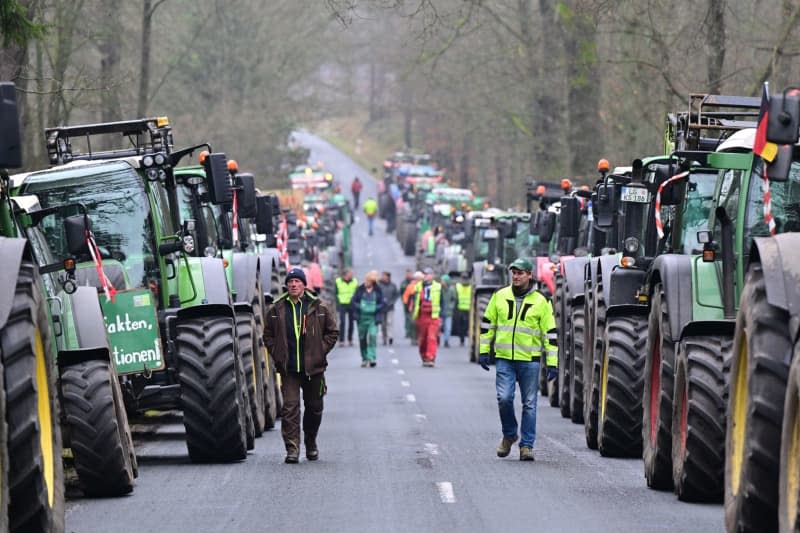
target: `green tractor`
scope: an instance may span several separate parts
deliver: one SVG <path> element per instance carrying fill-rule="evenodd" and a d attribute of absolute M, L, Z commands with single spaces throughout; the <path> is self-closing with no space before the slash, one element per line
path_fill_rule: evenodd
<path fill-rule="evenodd" d="M 47 298 L 31 247 L 15 220 L 14 207 L 9 198 L 10 183 L 6 168 L 20 167 L 22 163 L 21 140 L 14 84 L 0 82 L 0 253 L 5 258 L 6 266 L 0 272 L 0 530 L 15 532 L 64 532 L 64 490 L 61 433 L 59 423 L 55 345 L 48 310 Z"/>
<path fill-rule="evenodd" d="M 78 261 L 75 274 L 79 285 L 93 285 L 110 298 L 101 298 L 102 310 L 126 409 L 133 414 L 150 410 L 182 409 L 189 457 L 194 462 L 243 461 L 255 434 L 237 328 L 237 310 L 250 305 L 232 300 L 222 259 L 214 257 L 192 257 L 196 243 L 194 219 L 181 220 L 174 168 L 183 157 L 207 144 L 173 151 L 171 127 L 165 117 L 110 123 L 46 129 L 47 149 L 54 168 L 22 175 L 15 186 L 19 193 L 36 195 L 44 210 L 67 203 L 81 204 L 92 212 L 93 233 L 103 246 L 93 261 Z M 44 226 L 45 239 L 57 257 L 65 257 L 76 248 L 54 231 L 68 216 L 60 212 L 48 218 L 53 226 Z M 127 139 L 127 147 L 96 152 L 92 148 L 91 137 L 115 135 Z M 225 154 L 209 154 L 206 166 L 211 175 L 227 174 Z M 85 151 L 78 151 L 74 145 L 87 138 Z M 104 275 L 100 276 L 95 263 L 101 262 Z"/>
<path fill-rule="evenodd" d="M 196 240 L 194 256 L 222 257 L 235 308 L 240 351 L 244 366 L 245 375 L 253 378 L 248 380 L 249 397 L 256 437 L 274 427 L 279 414 L 280 390 L 273 362 L 263 345 L 263 326 L 268 306 L 280 293 L 280 258 L 277 248 L 259 248 L 256 235 L 272 235 L 272 203 L 268 197 L 258 203 L 253 174 L 236 172 L 234 162 L 228 161 L 230 175 L 212 175 L 222 183 L 212 183 L 203 165 L 174 168 L 179 201 L 182 207 L 181 219 L 194 219 Z"/>

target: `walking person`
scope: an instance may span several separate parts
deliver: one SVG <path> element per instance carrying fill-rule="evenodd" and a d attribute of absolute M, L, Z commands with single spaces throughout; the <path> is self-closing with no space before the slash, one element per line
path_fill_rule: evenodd
<path fill-rule="evenodd" d="M 378 210 L 378 206 L 377 202 L 374 198 L 370 197 L 364 202 L 363 211 L 367 217 L 368 225 L 368 233 L 371 237 L 374 233 L 374 221 L 376 217 Z"/>
<path fill-rule="evenodd" d="M 422 282 L 416 284 L 414 311 L 413 317 L 417 326 L 419 351 L 424 367 L 434 367 L 438 348 L 439 331 L 441 324 L 440 320 L 442 301 L 442 285 L 434 279 L 434 271 L 429 267 L 424 269 Z"/>
<path fill-rule="evenodd" d="M 455 310 L 453 314 L 453 326 L 452 335 L 460 338 L 460 346 L 463 347 L 465 343 L 465 338 L 468 334 L 469 320 L 469 314 L 471 305 L 472 287 L 470 283 L 470 277 L 468 272 L 462 272 L 459 281 L 455 283 L 455 288 L 457 300 Z"/>
<path fill-rule="evenodd" d="M 411 316 L 411 312 L 408 308 L 408 298 L 404 295 L 408 287 L 414 280 L 413 273 L 411 269 L 406 269 L 404 278 L 399 287 L 400 298 L 403 305 L 404 315 L 404 337 L 408 339 L 414 335 L 414 324 Z"/>
<path fill-rule="evenodd" d="M 391 273 L 387 271 L 383 271 L 378 284 L 383 296 L 385 303 L 381 325 L 381 329 L 383 345 L 393 345 L 393 317 L 395 305 L 400 295 L 398 287 L 391 279 Z"/>
<path fill-rule="evenodd" d="M 335 283 L 335 296 L 339 318 L 340 346 L 344 346 L 345 336 L 349 346 L 353 346 L 353 337 L 354 321 L 350 305 L 354 294 L 358 285 L 358 280 L 354 278 L 352 269 L 348 268 L 344 272 L 342 276 L 336 278 Z"/>
<path fill-rule="evenodd" d="M 298 463 L 300 447 L 300 403 L 301 389 L 304 406 L 302 429 L 307 460 L 314 461 L 319 458 L 317 439 L 323 411 L 323 399 L 327 389 L 324 373 L 327 366 L 327 355 L 337 343 L 338 333 L 334 317 L 322 302 L 310 291 L 306 289 L 305 273 L 300 268 L 293 268 L 286 276 L 286 290 L 268 310 L 264 333 L 265 346 L 275 362 L 276 368 L 281 376 L 281 390 L 283 399 L 281 431 L 286 451 L 285 463 Z"/>
<path fill-rule="evenodd" d="M 363 187 L 363 183 L 360 181 L 359 177 L 356 176 L 352 182 L 351 187 L 351 191 L 353 198 L 354 205 L 354 209 L 357 209 L 359 207 L 359 203 L 360 193 Z"/>
<path fill-rule="evenodd" d="M 371 271 L 366 274 L 364 283 L 358 286 L 353 297 L 351 305 L 352 312 L 358 325 L 359 346 L 362 359 L 361 367 L 376 367 L 376 351 L 378 326 L 382 321 L 382 315 L 384 307 L 384 300 L 381 290 L 378 285 L 378 276 L 376 271 Z"/>
<path fill-rule="evenodd" d="M 548 368 L 547 379 L 552 382 L 557 376 L 558 357 L 556 328 L 552 304 L 535 288 L 531 261 L 521 257 L 510 264 L 512 284 L 496 291 L 491 298 L 481 322 L 481 332 L 479 364 L 489 372 L 490 352 L 493 347 L 496 363 L 496 392 L 503 437 L 497 449 L 498 457 L 508 457 L 512 444 L 518 440 L 518 425 L 514 410 L 514 398 L 517 382 L 519 385 L 522 403 L 522 413 L 520 431 L 520 461 L 534 461 L 533 450 L 536 434 L 536 413 L 541 357 L 544 351 Z"/>
<path fill-rule="evenodd" d="M 416 271 L 413 275 L 411 282 L 407 285 L 402 297 L 405 308 L 408 315 L 410 325 L 410 329 L 407 334 L 411 340 L 411 345 L 417 345 L 418 336 L 414 311 L 416 296 L 417 284 L 422 282 L 424 276 L 421 271 Z"/>
<path fill-rule="evenodd" d="M 442 331 L 442 343 L 444 347 L 450 348 L 449 340 L 452 332 L 453 315 L 456 305 L 456 294 L 455 287 L 450 283 L 451 279 L 448 274 L 441 275 L 442 295 L 442 309 L 441 313 Z"/>

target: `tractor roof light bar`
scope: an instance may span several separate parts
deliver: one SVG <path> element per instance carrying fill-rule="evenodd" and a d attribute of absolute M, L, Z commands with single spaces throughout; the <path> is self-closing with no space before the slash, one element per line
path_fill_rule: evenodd
<path fill-rule="evenodd" d="M 149 118 L 105 123 L 47 128 L 45 134 L 49 159 L 52 164 L 64 164 L 76 160 L 97 160 L 138 156 L 150 153 L 164 152 L 169 153 L 173 145 L 171 127 L 167 117 L 155 117 Z M 118 134 L 129 139 L 130 147 L 120 149 L 96 151 L 92 149 L 91 136 L 113 135 Z M 84 153 L 73 151 L 71 138 L 85 137 L 88 150 Z"/>

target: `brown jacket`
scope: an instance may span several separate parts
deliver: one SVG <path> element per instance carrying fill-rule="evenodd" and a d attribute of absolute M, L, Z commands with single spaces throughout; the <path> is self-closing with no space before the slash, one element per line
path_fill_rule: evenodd
<path fill-rule="evenodd" d="M 308 305 L 305 315 L 305 330 L 303 334 L 303 365 L 307 375 L 314 375 L 324 372 L 327 366 L 327 355 L 336 344 L 338 337 L 338 329 L 335 319 L 326 306 L 316 297 L 310 291 L 306 291 L 303 297 L 307 299 Z M 288 297 L 288 293 L 284 293 L 268 310 L 264 333 L 264 341 L 267 349 L 275 362 L 278 372 L 287 373 L 288 348 L 286 320 L 287 316 L 285 301 Z"/>

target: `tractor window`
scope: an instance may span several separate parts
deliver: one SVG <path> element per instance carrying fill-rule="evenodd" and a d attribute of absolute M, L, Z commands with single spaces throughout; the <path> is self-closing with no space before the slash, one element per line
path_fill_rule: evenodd
<path fill-rule="evenodd" d="M 730 219 L 735 222 L 737 218 L 738 203 L 741 189 L 741 182 L 743 171 L 739 170 L 727 170 L 724 175 L 722 184 L 719 193 L 719 206 L 723 208 Z M 721 225 L 717 222 L 713 226 L 714 240 L 719 243 L 722 242 Z"/>
<path fill-rule="evenodd" d="M 174 235 L 177 231 L 174 225 L 169 206 L 169 201 L 166 189 L 158 184 L 151 184 L 151 190 L 154 192 L 153 196 L 161 227 L 162 236 Z M 182 217 L 180 220 L 184 220 Z"/>
<path fill-rule="evenodd" d="M 777 233 L 800 232 L 800 160 L 796 157 L 791 167 L 788 179 L 784 182 L 770 181 L 769 186 L 771 197 L 772 212 L 775 222 Z M 763 163 L 759 159 L 754 168 L 749 189 L 749 200 L 746 213 L 746 223 L 743 246 L 745 253 L 749 251 L 754 237 L 765 236 L 769 235 L 769 230 L 764 218 L 764 183 L 760 176 L 763 170 Z"/>
<path fill-rule="evenodd" d="M 64 168 L 33 174 L 26 179 L 22 189 L 24 194 L 36 194 L 43 208 L 80 202 L 88 211 L 96 241 L 104 258 L 114 258 L 124 263 L 133 286 L 144 286 L 146 263 L 152 263 L 154 256 L 153 233 L 148 202 L 143 182 L 137 173 L 126 163 L 101 164 Z M 61 258 L 70 256 L 63 230 L 63 217 L 78 213 L 76 208 L 74 212 L 62 213 L 46 217 L 42 222 L 41 227 L 54 256 Z M 78 260 L 91 260 L 88 256 Z"/>
<path fill-rule="evenodd" d="M 713 203 L 718 174 L 714 172 L 698 172 L 690 175 L 686 191 L 686 197 L 683 205 L 682 226 L 682 232 L 683 254 L 690 254 L 697 250 L 702 250 L 702 246 L 697 240 L 697 232 L 707 228 L 711 207 Z"/>

